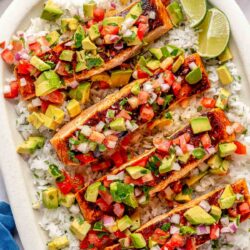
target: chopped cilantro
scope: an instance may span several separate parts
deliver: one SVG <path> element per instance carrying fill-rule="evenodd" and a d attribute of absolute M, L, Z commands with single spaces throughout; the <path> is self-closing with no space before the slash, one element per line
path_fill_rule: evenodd
<path fill-rule="evenodd" d="M 172 115 L 171 112 L 167 112 L 166 114 L 165 112 L 165 118 L 170 119 L 172 119 Z"/>
<path fill-rule="evenodd" d="M 163 106 L 164 109 L 169 105 L 173 98 L 173 95 L 167 95 L 165 98 Z"/>
<path fill-rule="evenodd" d="M 199 106 L 197 109 L 198 112 L 201 112 L 202 110 L 202 106 Z"/>
<path fill-rule="evenodd" d="M 193 193 L 193 189 L 188 187 L 186 184 L 183 188 L 182 194 L 183 193 L 185 195 L 191 195 Z"/>
<path fill-rule="evenodd" d="M 162 225 L 161 229 L 166 232 L 170 229 L 171 225 L 171 223 L 166 223 Z"/>
<path fill-rule="evenodd" d="M 86 61 L 86 65 L 88 70 L 92 69 L 92 68 L 101 66 L 103 63 L 104 62 L 102 58 L 100 57 L 86 56 L 85 61 Z"/>

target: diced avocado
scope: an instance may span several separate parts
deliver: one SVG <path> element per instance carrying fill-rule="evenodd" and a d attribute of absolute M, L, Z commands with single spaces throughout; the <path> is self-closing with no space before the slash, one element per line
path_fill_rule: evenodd
<path fill-rule="evenodd" d="M 212 205 L 211 208 L 210 213 L 215 219 L 217 222 L 221 217 L 222 211 L 221 210 L 218 206 Z"/>
<path fill-rule="evenodd" d="M 152 237 L 149 237 L 148 242 L 148 246 L 151 250 L 151 248 L 155 249 L 153 247 L 159 244 L 158 243 L 158 242 L 152 240 Z"/>
<path fill-rule="evenodd" d="M 171 57 L 169 57 L 167 58 L 161 62 L 160 67 L 164 70 L 168 69 L 173 63 L 173 58 Z"/>
<path fill-rule="evenodd" d="M 138 36 L 137 33 L 138 35 L 138 28 L 136 27 L 132 27 L 131 30 L 134 35 L 135 33 L 135 36 L 133 36 L 133 39 L 129 39 L 127 42 L 127 46 L 134 46 L 142 44 L 142 42 Z"/>
<path fill-rule="evenodd" d="M 33 56 L 30 61 L 31 65 L 32 65 L 40 71 L 44 71 L 52 69 L 51 68 L 51 66 L 43 61 L 39 58 L 37 56 Z"/>
<path fill-rule="evenodd" d="M 63 122 L 64 116 L 64 111 L 57 107 L 53 105 L 49 105 L 46 111 L 45 115 L 50 118 L 54 120 L 57 124 L 61 124 Z"/>
<path fill-rule="evenodd" d="M 59 77 L 56 73 L 55 71 L 49 70 L 51 71 L 46 71 L 41 74 L 35 82 L 36 96 L 43 96 L 47 95 L 52 92 L 61 87 L 61 81 Z"/>
<path fill-rule="evenodd" d="M 196 233 L 196 230 L 194 228 L 187 226 L 182 226 L 180 229 L 181 236 L 182 235 L 191 235 Z"/>
<path fill-rule="evenodd" d="M 59 204 L 67 208 L 69 208 L 74 204 L 75 200 L 75 195 L 72 193 L 67 194 L 65 195 L 60 192 L 59 193 Z"/>
<path fill-rule="evenodd" d="M 148 61 L 146 65 L 149 69 L 154 71 L 155 70 L 159 68 L 160 68 L 160 61 L 158 60 L 152 60 Z"/>
<path fill-rule="evenodd" d="M 174 63 L 172 67 L 173 74 L 174 73 L 176 73 L 180 68 L 183 64 L 185 60 L 183 55 L 180 55 L 176 61 Z"/>
<path fill-rule="evenodd" d="M 44 119 L 44 126 L 49 129 L 52 130 L 56 130 L 59 124 L 56 122 L 55 121 L 53 118 L 47 117 L 45 114 Z"/>
<path fill-rule="evenodd" d="M 75 52 L 71 50 L 63 50 L 61 54 L 60 55 L 59 59 L 64 61 L 71 62 L 73 59 L 73 55 L 74 57 Z"/>
<path fill-rule="evenodd" d="M 196 84 L 202 80 L 202 72 L 200 68 L 201 67 L 198 67 L 194 69 L 186 75 L 185 79 L 188 83 L 192 85 L 195 84 Z"/>
<path fill-rule="evenodd" d="M 167 8 L 166 8 L 171 20 L 173 24 L 173 25 L 177 27 L 184 19 L 183 15 L 182 10 L 178 2 L 174 1 L 172 3 L 167 6 Z"/>
<path fill-rule="evenodd" d="M 91 1 L 91 2 L 84 4 L 83 3 L 83 7 L 84 17 L 89 18 L 93 18 L 94 11 L 96 7 L 96 3 Z"/>
<path fill-rule="evenodd" d="M 103 23 L 102 22 L 103 26 L 114 25 L 121 26 L 121 25 L 124 21 L 124 17 L 120 16 L 111 16 L 113 17 L 108 17 L 104 18 Z"/>
<path fill-rule="evenodd" d="M 163 54 L 161 48 L 150 48 L 149 51 L 154 55 L 156 59 L 160 60 L 163 56 Z"/>
<path fill-rule="evenodd" d="M 219 204 L 221 209 L 227 209 L 231 208 L 234 204 L 236 200 L 236 196 L 231 186 L 232 185 L 227 185 L 224 190 L 220 198 L 219 199 Z"/>
<path fill-rule="evenodd" d="M 103 73 L 96 75 L 92 76 L 91 79 L 92 82 L 96 82 L 103 81 L 109 84 L 109 85 L 113 84 L 111 82 L 111 78 L 107 72 L 103 72 Z"/>
<path fill-rule="evenodd" d="M 220 81 L 223 85 L 227 85 L 233 82 L 234 79 L 226 65 L 223 65 L 217 68 L 217 73 Z"/>
<path fill-rule="evenodd" d="M 17 151 L 20 154 L 32 154 L 38 149 L 42 148 L 44 146 L 45 140 L 43 137 L 36 137 L 32 136 L 28 138 L 29 139 L 25 141 L 20 145 L 18 146 Z"/>
<path fill-rule="evenodd" d="M 147 244 L 142 234 L 138 233 L 132 233 L 131 235 L 130 233 L 130 238 L 132 242 L 132 244 L 136 249 L 143 248 L 147 246 Z"/>
<path fill-rule="evenodd" d="M 139 227 L 140 229 L 141 224 L 140 217 L 140 213 L 141 212 L 137 211 L 131 216 L 132 224 L 130 228 L 131 231 L 134 231 L 138 229 Z"/>
<path fill-rule="evenodd" d="M 87 62 L 78 62 L 76 66 L 75 71 L 77 73 L 82 71 L 86 69 L 87 68 L 86 63 Z"/>
<path fill-rule="evenodd" d="M 58 192 L 57 188 L 53 187 L 49 187 L 49 188 L 43 191 L 42 194 L 42 199 L 44 207 L 46 207 L 48 209 L 54 209 L 58 208 L 59 203 L 58 200 Z"/>
<path fill-rule="evenodd" d="M 203 209 L 199 206 L 195 206 L 187 210 L 184 214 L 185 218 L 193 225 L 201 225 L 199 224 L 207 225 L 211 225 L 215 223 L 216 222 L 214 218 Z"/>
<path fill-rule="evenodd" d="M 234 153 L 236 151 L 237 147 L 233 142 L 229 143 L 225 143 L 219 144 L 219 153 L 221 157 L 225 157 L 230 155 Z"/>
<path fill-rule="evenodd" d="M 162 46 L 164 47 L 161 47 L 161 51 L 164 59 L 165 58 L 166 58 L 170 56 L 170 52 L 169 52 L 167 47 L 166 46 Z"/>
<path fill-rule="evenodd" d="M 99 187 L 101 186 L 101 182 L 96 182 L 88 186 L 85 194 L 85 199 L 90 202 L 96 202 L 98 195 Z"/>
<path fill-rule="evenodd" d="M 82 44 L 84 50 L 89 51 L 96 50 L 97 48 L 95 44 L 91 41 L 89 37 L 87 37 L 83 39 Z"/>
<path fill-rule="evenodd" d="M 99 29 L 97 24 L 95 24 L 91 26 L 88 31 L 88 34 L 91 40 L 93 41 L 99 37 L 100 37 L 100 34 Z"/>
<path fill-rule="evenodd" d="M 227 174 L 230 164 L 230 162 L 225 160 L 224 160 L 220 166 L 218 168 L 210 169 L 210 173 L 218 175 L 223 175 Z"/>
<path fill-rule="evenodd" d="M 84 83 L 81 83 L 77 88 L 73 89 L 70 90 L 69 95 L 71 99 L 74 99 L 80 102 L 80 104 L 84 104 L 89 101 L 90 94 L 90 90 L 91 84 L 88 82 Z"/>
<path fill-rule="evenodd" d="M 132 86 L 131 91 L 132 94 L 137 95 L 140 93 L 140 83 L 136 81 L 134 85 Z"/>
<path fill-rule="evenodd" d="M 190 187 L 194 185 L 195 184 L 204 177 L 207 173 L 208 172 L 203 172 L 205 173 L 201 173 L 195 176 L 193 176 L 186 180 L 186 184 Z"/>
<path fill-rule="evenodd" d="M 179 161 L 184 164 L 186 164 L 190 158 L 191 154 L 190 156 L 190 153 L 186 153 L 178 157 L 178 161 Z"/>
<path fill-rule="evenodd" d="M 111 87 L 120 87 L 125 85 L 129 83 L 131 76 L 133 72 L 131 69 L 126 69 L 128 70 L 116 70 L 111 72 Z"/>
<path fill-rule="evenodd" d="M 81 218 L 75 218 L 73 222 L 71 223 L 70 228 L 71 231 L 75 236 L 78 240 L 82 241 L 86 237 L 88 233 L 91 228 L 91 223 L 90 225 L 87 221 L 83 221 L 83 219 Z"/>
<path fill-rule="evenodd" d="M 159 173 L 162 174 L 166 173 L 172 170 L 172 166 L 176 158 L 177 157 L 173 154 L 171 154 L 170 157 L 167 157 L 163 159 L 161 164 L 159 168 Z"/>
<path fill-rule="evenodd" d="M 50 46 L 57 44 L 58 41 L 60 37 L 60 35 L 57 31 L 54 31 L 50 32 L 50 33 L 46 35 L 46 39 L 49 43 Z"/>
<path fill-rule="evenodd" d="M 132 221 L 129 216 L 125 215 L 125 216 L 118 220 L 117 221 L 117 225 L 119 230 L 122 231 L 126 230 L 128 228 L 132 225 Z"/>
<path fill-rule="evenodd" d="M 200 160 L 201 159 L 206 155 L 206 151 L 202 148 L 198 147 L 199 148 L 195 148 L 192 152 L 192 154 L 194 157 L 195 158 Z"/>
<path fill-rule="evenodd" d="M 194 134 L 198 134 L 203 132 L 210 131 L 212 128 L 209 120 L 208 117 L 204 116 L 200 116 L 202 117 L 194 118 L 191 120 L 191 124 L 192 130 Z"/>
<path fill-rule="evenodd" d="M 207 162 L 208 165 L 213 169 L 215 169 L 220 167 L 223 161 L 219 155 L 217 154 L 216 154 L 210 158 Z"/>
<path fill-rule="evenodd" d="M 224 110 L 226 109 L 228 102 L 228 98 L 230 97 L 231 93 L 226 90 L 222 88 L 221 87 L 218 98 L 215 105 L 216 107 L 221 109 Z"/>
<path fill-rule="evenodd" d="M 119 132 L 126 131 L 125 119 L 121 117 L 117 118 L 110 123 L 110 127 L 112 130 L 119 131 Z"/>
<path fill-rule="evenodd" d="M 74 40 L 76 49 L 77 48 L 81 48 L 82 46 L 82 42 L 85 37 L 85 32 L 82 26 L 83 25 L 78 25 L 78 26 L 74 35 Z"/>
<path fill-rule="evenodd" d="M 94 56 L 88 55 L 85 59 L 87 68 L 88 70 L 96 67 L 99 67 L 104 64 L 104 62 L 101 56 L 99 55 Z"/>
<path fill-rule="evenodd" d="M 174 199 L 175 199 L 175 201 L 182 203 L 188 202 L 192 200 L 192 199 L 191 195 L 187 194 L 180 193 L 176 195 Z"/>
<path fill-rule="evenodd" d="M 77 30 L 78 25 L 79 23 L 77 19 L 73 18 L 63 18 L 61 21 L 61 28 L 63 33 L 69 30 L 69 31 L 73 31 Z"/>
<path fill-rule="evenodd" d="M 129 18 L 135 19 L 135 20 L 141 15 L 143 11 L 142 9 L 141 2 L 140 2 L 136 4 L 135 4 L 130 10 L 128 14 L 126 15 L 125 20 Z"/>
<path fill-rule="evenodd" d="M 69 246 L 69 241 L 66 235 L 59 237 L 54 239 L 48 243 L 48 250 L 57 250 L 65 248 Z"/>
<path fill-rule="evenodd" d="M 73 99 L 71 100 L 70 100 L 66 107 L 70 116 L 70 117 L 74 117 L 78 115 L 81 111 L 81 107 L 79 102 L 77 100 Z"/>
<path fill-rule="evenodd" d="M 147 169 L 143 167 L 137 166 L 133 166 L 131 167 L 127 167 L 126 170 L 130 176 L 134 179 L 138 179 L 144 176 L 145 175 L 150 173 L 150 170 Z"/>
<path fill-rule="evenodd" d="M 220 62 L 223 63 L 228 61 L 232 59 L 233 57 L 231 51 L 229 47 L 228 46 L 225 50 L 219 57 Z"/>
<path fill-rule="evenodd" d="M 34 112 L 30 115 L 29 115 L 27 119 L 29 123 L 33 125 L 36 129 L 39 129 L 44 123 L 44 115 L 40 113 Z"/>
<path fill-rule="evenodd" d="M 49 21 L 54 21 L 61 17 L 62 16 L 64 12 L 61 10 L 59 6 L 52 2 L 54 1 L 50 0 L 46 3 L 41 15 L 41 18 L 46 20 Z"/>

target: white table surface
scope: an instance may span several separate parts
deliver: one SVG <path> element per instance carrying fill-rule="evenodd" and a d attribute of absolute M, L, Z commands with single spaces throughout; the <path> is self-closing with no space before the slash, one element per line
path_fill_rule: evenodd
<path fill-rule="evenodd" d="M 250 1 L 248 0 L 236 0 L 240 6 L 247 17 L 250 23 Z M 8 199 L 7 194 L 6 194 L 4 185 L 1 172 L 0 173 L 0 200 L 8 201 Z M 0 15 L 2 14 L 11 2 L 13 0 L 0 0 Z M 15 236 L 15 237 L 19 246 L 20 246 L 20 249 L 23 249 L 20 242 L 18 235 Z M 225 1 L 227 0 L 223 0 Z"/>

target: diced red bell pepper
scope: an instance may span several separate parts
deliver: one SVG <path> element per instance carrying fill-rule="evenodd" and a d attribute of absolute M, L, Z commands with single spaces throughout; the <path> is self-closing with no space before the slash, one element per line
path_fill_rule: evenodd
<path fill-rule="evenodd" d="M 230 217 L 234 217 L 234 218 L 238 216 L 237 209 L 233 207 L 234 208 L 229 208 L 228 211 L 229 216 L 230 214 Z"/>
<path fill-rule="evenodd" d="M 250 205 L 246 202 L 242 202 L 244 203 L 241 203 L 238 207 L 240 214 L 243 215 L 250 214 Z"/>
<path fill-rule="evenodd" d="M 19 92 L 22 97 L 24 100 L 28 100 L 36 96 L 35 93 L 35 89 L 34 80 L 30 77 L 27 75 L 25 75 L 26 84 L 25 86 L 21 86 L 21 85 L 20 81 L 18 81 L 19 87 Z"/>
<path fill-rule="evenodd" d="M 76 155 L 76 157 L 81 163 L 85 164 L 89 164 L 96 161 L 96 159 L 93 155 L 92 153 L 87 153 L 89 154 L 84 154 Z"/>
<path fill-rule="evenodd" d="M 137 36 L 138 36 L 141 41 L 142 41 L 146 33 L 148 32 L 149 26 L 148 24 L 140 23 L 138 26 Z"/>
<path fill-rule="evenodd" d="M 138 103 L 139 105 L 144 104 L 146 104 L 148 101 L 149 97 L 149 93 L 145 91 L 140 91 L 138 95 Z"/>
<path fill-rule="evenodd" d="M 170 235 L 169 232 L 166 232 L 159 228 L 157 228 L 154 232 L 151 237 L 152 241 L 156 242 L 161 245 L 163 245 L 167 242 L 167 238 L 168 239 Z"/>
<path fill-rule="evenodd" d="M 104 18 L 105 14 L 105 10 L 102 8 L 96 8 L 94 11 L 93 16 L 94 14 L 94 20 L 98 22 L 102 21 Z"/>
<path fill-rule="evenodd" d="M 212 98 L 208 98 L 204 97 L 201 99 L 201 105 L 206 108 L 214 108 L 216 103 L 216 100 Z"/>
<path fill-rule="evenodd" d="M 101 240 L 98 236 L 96 232 L 92 231 L 90 233 L 89 231 L 88 238 L 89 244 L 92 244 L 96 247 L 101 247 Z"/>
<path fill-rule="evenodd" d="M 119 118 L 119 117 L 123 118 L 127 120 L 131 120 L 132 119 L 128 112 L 127 111 L 123 109 L 123 111 L 122 109 L 116 117 Z"/>
<path fill-rule="evenodd" d="M 183 136 L 182 134 L 179 138 L 180 145 L 181 149 L 184 154 L 188 152 L 187 144 L 185 138 L 184 134 Z"/>
<path fill-rule="evenodd" d="M 84 177 L 80 174 L 75 174 L 75 175 L 72 179 L 71 177 L 71 182 L 73 189 L 75 193 L 79 191 L 79 190 L 83 188 L 84 184 Z"/>
<path fill-rule="evenodd" d="M 113 201 L 112 195 L 106 190 L 105 191 L 103 190 L 99 190 L 98 192 L 102 199 L 109 205 L 111 205 L 111 204 Z"/>
<path fill-rule="evenodd" d="M 126 238 L 127 237 L 125 233 L 118 230 L 119 231 L 114 232 L 114 234 L 117 238 L 121 239 L 122 238 Z"/>
<path fill-rule="evenodd" d="M 175 81 L 175 77 L 173 73 L 171 71 L 167 70 L 165 70 L 163 78 L 165 83 L 166 83 L 170 86 L 171 86 L 173 85 Z"/>
<path fill-rule="evenodd" d="M 41 100 L 41 112 L 44 113 L 45 113 L 47 109 L 50 104 L 49 102 Z"/>
<path fill-rule="evenodd" d="M 165 244 L 165 246 L 171 248 L 169 249 L 174 249 L 179 247 L 183 247 L 185 244 L 185 237 L 180 235 L 181 234 L 175 233 L 177 234 L 174 234 L 170 240 Z"/>
<path fill-rule="evenodd" d="M 96 25 L 96 22 L 93 18 L 91 21 L 90 19 L 87 23 L 87 27 L 89 28 L 92 27 L 95 23 Z"/>
<path fill-rule="evenodd" d="M 215 225 L 211 225 L 210 230 L 210 238 L 211 240 L 215 240 L 219 238 L 220 233 L 220 229 L 218 224 L 213 224 Z"/>
<path fill-rule="evenodd" d="M 141 23 L 146 24 L 148 24 L 148 21 L 149 17 L 147 16 L 141 15 L 138 19 L 135 24 L 138 25 Z"/>
<path fill-rule="evenodd" d="M 134 166 L 138 166 L 145 167 L 148 161 L 149 157 L 148 155 L 147 157 L 145 157 L 134 163 L 133 164 Z"/>
<path fill-rule="evenodd" d="M 119 32 L 119 28 L 120 27 L 116 26 L 106 25 L 108 26 L 103 26 L 103 28 L 101 32 L 102 37 L 103 36 L 108 35 L 117 35 Z"/>
<path fill-rule="evenodd" d="M 137 75 L 138 79 L 148 78 L 149 76 L 147 73 L 140 69 L 137 69 Z"/>
<path fill-rule="evenodd" d="M 171 141 L 167 140 L 163 138 L 154 138 L 153 141 L 154 146 L 158 149 L 157 150 L 161 151 L 162 152 L 168 152 L 171 145 Z"/>
<path fill-rule="evenodd" d="M 125 163 L 127 160 L 127 155 L 125 150 L 121 149 L 117 151 L 111 156 L 111 158 L 113 161 L 116 167 L 118 167 Z"/>
<path fill-rule="evenodd" d="M 110 161 L 106 161 L 96 164 L 92 165 L 91 168 L 93 172 L 96 172 L 101 171 L 107 169 L 111 167 L 111 165 Z"/>
<path fill-rule="evenodd" d="M 11 50 L 7 49 L 6 49 L 2 51 L 1 56 L 4 61 L 8 64 L 13 64 L 15 62 L 15 58 L 14 54 Z"/>
<path fill-rule="evenodd" d="M 144 185 L 144 183 L 142 179 L 143 178 L 140 178 L 136 180 L 132 178 L 129 176 L 125 176 L 124 181 L 125 184 L 133 184 L 139 186 Z"/>
<path fill-rule="evenodd" d="M 29 46 L 30 49 L 35 55 L 40 56 L 42 54 L 41 45 L 39 42 L 33 42 L 35 43 L 30 43 Z"/>
<path fill-rule="evenodd" d="M 89 136 L 89 140 L 90 140 L 99 144 L 102 144 L 105 138 L 104 134 L 96 131 L 92 131 L 91 135 Z"/>
<path fill-rule="evenodd" d="M 173 190 L 176 194 L 181 193 L 183 187 L 181 181 L 177 181 L 172 184 L 173 186 Z"/>
<path fill-rule="evenodd" d="M 201 142 L 204 148 L 206 149 L 210 147 L 211 147 L 212 143 L 211 145 L 211 139 L 209 135 L 210 134 L 204 134 L 203 136 L 202 134 L 201 141 Z"/>
<path fill-rule="evenodd" d="M 178 96 L 181 89 L 181 84 L 177 82 L 174 82 L 172 86 L 173 92 L 175 96 Z"/>
<path fill-rule="evenodd" d="M 102 211 L 106 212 L 110 211 L 110 206 L 101 198 L 100 198 L 96 200 L 96 203 Z"/>
<path fill-rule="evenodd" d="M 42 95 L 41 100 L 49 102 L 55 104 L 63 104 L 65 99 L 65 95 L 61 92 L 58 90 L 56 90 L 51 93 L 45 96 L 43 96 Z"/>
<path fill-rule="evenodd" d="M 119 203 L 115 203 L 113 206 L 113 211 L 116 216 L 120 218 L 123 216 L 125 209 L 124 205 Z"/>
<path fill-rule="evenodd" d="M 109 89 L 110 87 L 109 83 L 108 83 L 104 81 L 99 81 L 99 84 L 98 85 L 100 89 Z"/>
<path fill-rule="evenodd" d="M 17 82 L 16 81 L 12 81 L 10 84 L 10 92 L 4 93 L 4 98 L 8 99 L 12 99 L 17 97 L 19 92 L 18 89 L 19 91 L 19 87 Z"/>
<path fill-rule="evenodd" d="M 236 154 L 245 155 L 247 154 L 247 150 L 246 146 L 238 141 L 235 141 L 234 143 L 237 147 L 236 151 L 235 152 Z"/>
<path fill-rule="evenodd" d="M 18 65 L 17 66 L 17 70 L 18 74 L 26 75 L 31 73 L 35 68 L 26 60 L 20 60 Z"/>
<path fill-rule="evenodd" d="M 152 107 L 152 106 L 147 105 L 143 105 L 140 110 L 140 115 L 141 119 L 145 121 L 149 121 L 152 120 L 155 114 L 154 115 L 154 111 Z"/>
<path fill-rule="evenodd" d="M 190 93 L 192 90 L 191 86 L 187 84 L 182 84 L 184 85 L 180 85 L 181 87 L 179 91 L 178 97 L 180 98 L 181 96 L 181 98 L 188 97 Z M 182 107 L 187 107 L 189 103 L 189 100 L 187 99 L 183 100 L 181 103 Z"/>
<path fill-rule="evenodd" d="M 189 250 L 196 250 L 197 249 L 196 244 L 195 238 L 188 237 L 190 238 L 187 238 L 186 244 L 186 248 L 184 249 Z"/>
<path fill-rule="evenodd" d="M 65 172 L 63 172 L 64 178 L 62 181 L 57 181 L 56 184 L 60 191 L 65 195 L 72 191 L 73 187 L 72 185 L 70 176 Z"/>

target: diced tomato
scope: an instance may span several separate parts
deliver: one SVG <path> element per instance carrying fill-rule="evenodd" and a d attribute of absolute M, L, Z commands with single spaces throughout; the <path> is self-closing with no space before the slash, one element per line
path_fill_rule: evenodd
<path fill-rule="evenodd" d="M 90 233 L 89 231 L 88 238 L 89 244 L 92 244 L 96 247 L 101 247 L 101 239 L 97 236 L 96 232 L 91 231 Z"/>
<path fill-rule="evenodd" d="M 177 181 L 173 183 L 173 191 L 177 194 L 181 192 L 182 190 L 182 185 L 181 181 Z"/>
<path fill-rule="evenodd" d="M 175 96 L 178 96 L 180 92 L 181 88 L 181 84 L 177 82 L 174 82 L 172 86 L 173 92 Z"/>
<path fill-rule="evenodd" d="M 87 23 L 87 27 L 89 28 L 95 24 L 96 22 L 93 18 L 91 21 L 90 19 Z"/>
<path fill-rule="evenodd" d="M 108 188 L 112 182 L 111 180 L 107 180 L 107 178 L 104 178 L 103 183 L 104 186 Z"/>
<path fill-rule="evenodd" d="M 113 211 L 116 216 L 120 218 L 123 216 L 125 209 L 124 205 L 119 203 L 115 203 L 113 206 Z"/>
<path fill-rule="evenodd" d="M 220 229 L 218 225 L 219 224 L 213 224 L 215 225 L 211 225 L 210 230 L 210 238 L 211 240 L 215 240 L 219 238 L 220 233 Z"/>
<path fill-rule="evenodd" d="M 103 26 L 103 30 L 102 28 L 101 34 L 102 36 L 109 35 L 117 35 L 119 32 L 119 27 L 117 26 L 113 26 L 109 25 L 107 26 Z"/>
<path fill-rule="evenodd" d="M 246 146 L 238 141 L 235 141 L 234 143 L 237 147 L 236 151 L 235 152 L 236 154 L 245 155 L 247 154 L 247 150 Z"/>
<path fill-rule="evenodd" d="M 39 42 L 33 42 L 35 43 L 31 43 L 30 42 L 29 47 L 32 52 L 34 52 L 34 54 L 38 56 L 42 54 L 41 45 Z"/>
<path fill-rule="evenodd" d="M 8 49 L 5 49 L 1 54 L 3 60 L 8 64 L 13 64 L 15 61 L 15 57 L 12 51 Z"/>
<path fill-rule="evenodd" d="M 64 179 L 61 181 L 57 181 L 56 184 L 60 191 L 65 195 L 72 191 L 73 187 L 72 185 L 70 176 L 65 172 L 63 172 L 64 176 Z"/>
<path fill-rule="evenodd" d="M 63 104 L 65 99 L 65 95 L 61 92 L 59 90 L 55 90 L 55 91 L 45 96 L 43 96 L 42 95 L 41 100 L 56 104 Z"/>
<path fill-rule="evenodd" d="M 139 186 L 143 185 L 144 183 L 142 179 L 143 178 L 140 178 L 136 180 L 135 180 L 129 176 L 125 176 L 124 181 L 125 184 L 133 184 Z"/>
<path fill-rule="evenodd" d="M 183 136 L 182 134 L 179 138 L 180 145 L 181 149 L 184 154 L 188 152 L 187 144 L 185 138 L 184 134 Z"/>
<path fill-rule="evenodd" d="M 208 98 L 204 97 L 201 99 L 201 105 L 206 108 L 214 108 L 216 103 L 216 100 L 212 98 Z"/>
<path fill-rule="evenodd" d="M 5 43 L 6 45 L 5 41 L 0 43 L 0 48 L 3 49 L 5 48 Z"/>
<path fill-rule="evenodd" d="M 180 235 L 181 234 L 175 233 L 177 234 L 174 234 L 170 240 L 165 244 L 165 246 L 171 248 L 169 249 L 174 249 L 179 247 L 183 247 L 185 244 L 185 237 Z"/>
<path fill-rule="evenodd" d="M 90 134 L 89 140 L 90 140 L 99 144 L 102 144 L 105 138 L 104 134 L 101 133 L 96 131 L 92 131 L 91 136 Z"/>
<path fill-rule="evenodd" d="M 152 120 L 155 114 L 154 115 L 154 111 L 152 107 L 148 105 L 143 105 L 140 110 L 140 118 L 145 121 L 149 121 Z"/>
<path fill-rule="evenodd" d="M 53 49 L 53 53 L 54 51 L 57 55 L 62 54 L 60 53 L 64 50 L 64 46 L 61 44 L 56 45 Z"/>
<path fill-rule="evenodd" d="M 79 190 L 83 188 L 84 182 L 84 177 L 80 174 L 75 174 L 75 175 L 72 179 L 71 177 L 71 182 L 73 189 L 75 193 L 79 191 Z"/>
<path fill-rule="evenodd" d="M 241 203 L 238 207 L 239 211 L 241 215 L 245 215 L 250 213 L 250 205 L 246 202 Z"/>
<path fill-rule="evenodd" d="M 196 244 L 195 238 L 188 237 L 190 238 L 187 238 L 186 244 L 186 248 L 184 249 L 189 250 L 196 250 L 197 249 Z"/>
<path fill-rule="evenodd" d="M 134 163 L 133 162 L 133 166 L 138 166 L 145 167 L 148 161 L 149 157 L 148 155 L 147 157 L 145 157 Z"/>
<path fill-rule="evenodd" d="M 23 42 L 19 40 L 15 40 L 11 42 L 11 44 L 13 47 L 12 52 L 13 50 L 14 54 L 22 50 L 23 48 Z"/>
<path fill-rule="evenodd" d="M 161 245 L 164 245 L 169 237 L 170 236 L 169 232 L 166 232 L 159 228 L 157 228 L 154 232 L 151 237 L 152 241 L 154 241 Z"/>
<path fill-rule="evenodd" d="M 68 67 L 68 64 L 64 62 L 59 62 L 59 64 L 56 68 L 56 72 L 61 76 L 65 76 L 67 77 L 72 75 L 71 71 L 70 73 L 69 71 L 67 67 Z"/>
<path fill-rule="evenodd" d="M 92 165 L 91 167 L 92 171 L 96 172 L 101 171 L 107 169 L 111 167 L 111 165 L 110 161 L 106 161 L 96 164 Z"/>
<path fill-rule="evenodd" d="M 189 95 L 192 90 L 191 86 L 188 84 L 182 84 L 179 92 L 178 96 L 184 98 L 184 97 L 188 97 Z M 181 103 L 181 106 L 184 108 L 188 106 L 189 102 L 189 100 L 188 99 L 184 99 Z"/>
<path fill-rule="evenodd" d="M 45 113 L 47 109 L 50 104 L 49 102 L 41 100 L 41 112 L 44 113 Z"/>
<path fill-rule="evenodd" d="M 96 8 L 94 11 L 93 16 L 94 14 L 94 20 L 98 22 L 103 20 L 105 15 L 105 10 L 102 8 Z"/>
<path fill-rule="evenodd" d="M 212 143 L 211 145 L 211 139 L 209 135 L 210 134 L 204 134 L 203 136 L 202 134 L 201 141 L 201 142 L 204 148 L 206 149 L 210 147 L 211 147 Z"/>
<path fill-rule="evenodd" d="M 132 119 L 128 112 L 127 111 L 123 109 L 124 110 L 119 111 L 121 112 L 115 117 L 119 118 L 120 117 L 125 119 L 126 120 L 131 120 Z"/>
<path fill-rule="evenodd" d="M 97 199 L 96 203 L 102 211 L 107 212 L 110 210 L 110 206 L 101 198 Z"/>
<path fill-rule="evenodd" d="M 165 100 L 163 99 L 165 98 L 159 97 L 157 99 L 157 104 L 161 106 L 163 105 Z"/>
<path fill-rule="evenodd" d="M 233 218 L 237 217 L 238 213 L 237 214 L 237 209 L 235 208 L 230 208 L 228 209 L 228 213 L 231 217 L 235 217 Z"/>
<path fill-rule="evenodd" d="M 173 85 L 175 81 L 175 77 L 173 73 L 171 71 L 167 70 L 165 70 L 163 78 L 165 82 L 166 83 L 170 86 L 171 86 Z"/>
<path fill-rule="evenodd" d="M 125 163 L 127 160 L 127 155 L 125 150 L 121 149 L 117 151 L 111 156 L 111 158 L 113 161 L 116 167 L 118 167 Z"/>
<path fill-rule="evenodd" d="M 189 133 L 185 133 L 184 136 L 187 143 L 189 143 L 191 138 L 190 134 Z"/>
<path fill-rule="evenodd" d="M 137 36 L 138 36 L 141 41 L 142 41 L 145 35 L 148 31 L 149 27 L 149 25 L 147 24 L 140 23 L 138 26 Z"/>
<path fill-rule="evenodd" d="M 26 60 L 20 60 L 19 64 L 17 66 L 17 72 L 20 74 L 27 75 L 25 74 L 30 74 L 34 69 L 34 67 Z"/>
<path fill-rule="evenodd" d="M 99 81 L 99 84 L 98 85 L 100 89 L 109 89 L 110 87 L 110 86 L 107 82 L 103 81 Z"/>
<path fill-rule="evenodd" d="M 35 97 L 35 89 L 34 80 L 30 77 L 27 75 L 24 77 L 26 81 L 26 85 L 25 86 L 21 86 L 20 80 L 19 82 L 18 80 L 19 88 L 19 92 L 22 97 L 24 100 L 28 100 L 34 97 Z"/>
<path fill-rule="evenodd" d="M 118 230 L 119 231 L 114 232 L 114 234 L 118 239 L 125 238 L 127 237 L 125 233 Z"/>
<path fill-rule="evenodd" d="M 157 149 L 158 150 L 162 152 L 168 152 L 171 145 L 171 142 L 170 141 L 163 138 L 156 137 L 153 139 L 153 143 L 154 145 Z"/>
<path fill-rule="evenodd" d="M 137 75 L 138 79 L 148 78 L 149 76 L 147 73 L 140 69 L 137 69 Z"/>
<path fill-rule="evenodd" d="M 18 92 L 19 88 L 18 83 L 16 81 L 12 81 L 9 86 L 10 86 L 10 92 L 4 93 L 4 98 L 8 99 L 12 99 L 17 97 L 19 93 L 19 90 Z"/>
<path fill-rule="evenodd" d="M 131 142 L 133 138 L 133 136 L 130 132 L 129 134 L 125 135 L 126 136 L 122 139 L 120 145 L 121 143 L 122 148 L 126 149 Z"/>
<path fill-rule="evenodd" d="M 84 237 L 86 238 L 84 240 L 80 242 L 80 249 L 86 250 L 87 248 L 88 250 L 89 244 L 88 237 Z"/>
<path fill-rule="evenodd" d="M 96 161 L 96 159 L 93 155 L 92 153 L 87 153 L 89 154 L 82 154 L 76 155 L 76 157 L 81 163 L 85 164 L 89 164 Z"/>
<path fill-rule="evenodd" d="M 102 199 L 109 205 L 111 205 L 111 204 L 113 201 L 112 195 L 106 190 L 104 191 L 105 190 L 100 190 L 98 191 Z"/>
<path fill-rule="evenodd" d="M 105 146 L 111 149 L 115 148 L 116 144 L 118 140 L 118 136 L 114 135 L 110 135 L 106 136 L 106 137 L 103 143 L 104 143 Z"/>
<path fill-rule="evenodd" d="M 144 104 L 146 104 L 149 98 L 149 93 L 145 91 L 140 91 L 138 95 L 138 101 L 139 105 Z"/>

